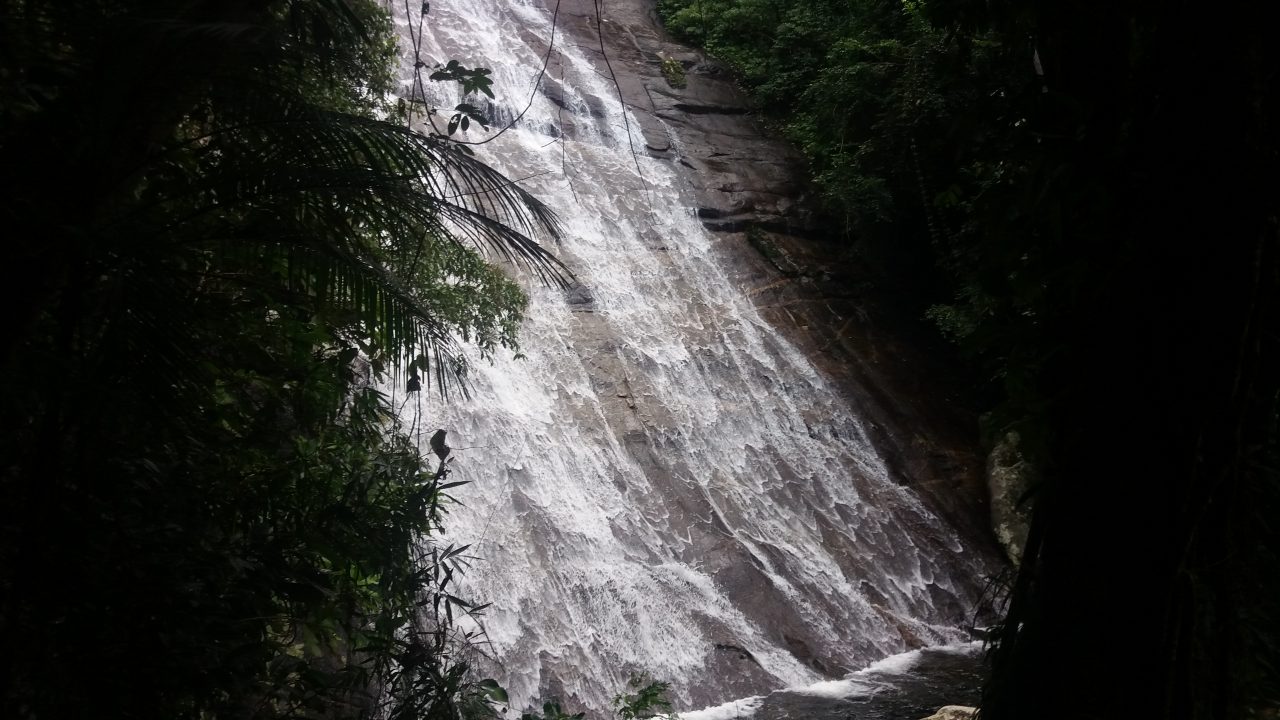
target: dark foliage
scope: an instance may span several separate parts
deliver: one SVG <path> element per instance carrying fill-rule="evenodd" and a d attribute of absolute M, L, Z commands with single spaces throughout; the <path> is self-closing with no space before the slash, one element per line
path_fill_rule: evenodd
<path fill-rule="evenodd" d="M 1034 524 L 996 648 L 983 714 L 992 718 L 1115 717 L 1248 717 L 1280 706 L 1277 542 L 1273 526 L 1280 486 L 1277 446 L 1280 405 L 1280 160 L 1277 74 L 1280 64 L 1263 7 L 1252 5 L 932 1 L 831 3 L 782 0 L 665 0 L 669 27 L 731 62 L 781 130 L 805 148 L 837 224 L 888 279 L 933 306 L 928 313 L 991 379 L 994 399 L 987 432 L 1019 431 L 1044 480 L 1034 494 Z"/>
<path fill-rule="evenodd" d="M 393 59 L 389 19 L 374 3 L 320 0 L 206 2 L 6 0 L 0 7 L 0 168 L 6 189 L 0 209 L 8 240 L 0 285 L 10 321 L 0 343 L 4 402 L 0 420 L 0 716 L 17 718 L 106 717 L 457 717 L 485 713 L 502 690 L 467 677 L 467 636 L 453 627 L 454 614 L 476 611 L 452 590 L 466 548 L 442 547 L 435 538 L 450 501 L 449 465 L 428 464 L 371 381 L 421 371 L 441 393 L 466 370 L 453 344 L 458 335 L 489 352 L 512 345 L 524 295 L 476 252 L 478 248 L 512 258 L 555 280 L 560 268 L 530 237 L 537 231 L 555 232 L 555 219 L 542 206 L 458 147 L 384 120 Z"/>

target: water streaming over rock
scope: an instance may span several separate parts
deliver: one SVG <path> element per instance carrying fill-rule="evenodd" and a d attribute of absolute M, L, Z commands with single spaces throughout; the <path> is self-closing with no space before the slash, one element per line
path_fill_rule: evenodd
<path fill-rule="evenodd" d="M 501 121 L 509 121 L 533 98 L 519 124 L 477 152 L 558 211 L 567 237 L 553 249 L 582 283 L 571 293 L 527 281 L 531 304 L 522 335 L 524 358 L 475 363 L 471 398 L 443 405 L 424 396 L 419 427 L 448 429 L 456 458 L 455 477 L 471 480 L 449 520 L 450 541 L 472 544 L 478 558 L 466 581 L 471 597 L 492 602 L 485 621 L 496 678 L 508 688 L 517 711 L 535 699 L 557 694 L 569 707 L 604 708 L 635 671 L 671 682 L 680 708 L 703 706 L 778 687 L 835 677 L 911 647 L 961 640 L 984 564 L 911 490 L 897 483 L 858 417 L 807 359 L 760 317 L 699 221 L 675 163 L 632 153 L 643 146 L 635 117 L 625 117 L 597 54 L 559 32 L 544 89 L 533 87 L 552 35 L 551 14 L 541 7 L 503 0 L 432 3 L 422 54 L 432 62 L 450 59 L 492 68 Z M 441 93 L 436 104 L 449 108 L 458 100 Z"/>

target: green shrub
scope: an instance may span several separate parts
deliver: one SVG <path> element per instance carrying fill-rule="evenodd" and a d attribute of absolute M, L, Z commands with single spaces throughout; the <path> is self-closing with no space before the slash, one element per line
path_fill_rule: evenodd
<path fill-rule="evenodd" d="M 661 71 L 663 76 L 671 87 L 682 89 L 687 87 L 687 80 L 683 66 L 680 62 L 672 58 L 663 57 L 661 60 Z"/>

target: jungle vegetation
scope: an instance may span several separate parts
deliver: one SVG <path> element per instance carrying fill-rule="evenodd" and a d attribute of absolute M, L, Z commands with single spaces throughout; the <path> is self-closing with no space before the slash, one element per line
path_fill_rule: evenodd
<path fill-rule="evenodd" d="M 1016 430 L 1042 478 L 1026 500 L 1034 507 L 1031 532 L 991 654 L 993 669 L 982 709 L 985 718 L 1228 718 L 1273 716 L 1280 706 L 1280 565 L 1274 520 L 1280 507 L 1280 116 L 1280 60 L 1263 4 L 928 0 L 660 0 L 667 29 L 731 66 L 771 127 L 801 147 L 823 198 L 830 232 L 848 244 L 851 262 L 875 268 L 881 284 L 950 338 L 985 383 L 987 442 Z"/>
<path fill-rule="evenodd" d="M 7 718 L 242 718 L 327 717 L 452 718 L 491 715 L 502 689 L 468 673 L 475 639 L 453 620 L 478 609 L 454 590 L 467 548 L 443 544 L 437 534 L 453 500 L 447 451 L 423 457 L 379 387 L 455 393 L 466 369 L 454 337 L 489 353 L 512 350 L 525 296 L 481 251 L 556 281 L 564 271 L 533 239 L 558 232 L 552 213 L 449 139 L 409 128 L 406 107 L 391 96 L 398 57 L 389 17 L 378 2 L 358 0 L 4 0 L 0 7 L 0 218 L 6 240 L 0 285 L 8 324 L 0 342 L 4 404 L 0 416 L 0 714 Z M 439 72 L 471 92 L 485 92 L 484 73 L 454 64 Z"/>

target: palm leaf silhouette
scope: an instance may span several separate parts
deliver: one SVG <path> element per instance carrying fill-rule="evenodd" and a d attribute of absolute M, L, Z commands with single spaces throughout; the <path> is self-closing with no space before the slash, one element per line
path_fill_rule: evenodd
<path fill-rule="evenodd" d="M 386 51 L 369 25 L 378 8 L 358 0 L 0 0 L 0 219 L 11 237 L 0 289 L 12 323 L 0 340 L 4 402 L 0 415 L 0 612 L 6 627 L 0 659 L 0 716 L 77 717 L 90 703 L 106 716 L 297 717 L 315 715 L 298 703 L 359 701 L 396 674 L 390 651 L 404 641 L 400 625 L 431 592 L 436 563 L 421 564 L 442 511 L 440 476 L 424 473 L 416 447 L 399 434 L 386 399 L 354 377 L 352 358 L 363 350 L 375 372 L 422 372 L 443 392 L 466 388 L 461 339 L 487 352 L 511 342 L 523 300 L 518 287 L 480 255 L 520 266 L 544 282 L 565 282 L 569 273 L 536 242 L 561 232 L 548 208 L 467 152 L 383 119 Z M 412 686 L 416 705 L 438 717 L 457 702 L 464 668 L 437 637 L 430 663 L 441 672 Z M 320 645 L 351 679 L 307 669 L 295 645 Z M 338 658 L 333 647 L 358 640 L 369 649 Z M 62 681 L 86 667 L 96 670 L 73 688 Z"/>

